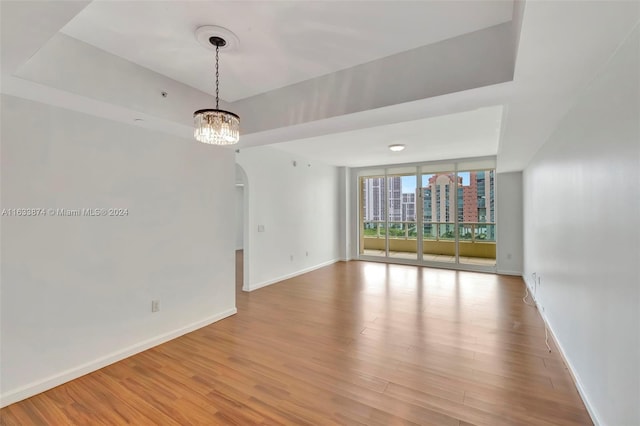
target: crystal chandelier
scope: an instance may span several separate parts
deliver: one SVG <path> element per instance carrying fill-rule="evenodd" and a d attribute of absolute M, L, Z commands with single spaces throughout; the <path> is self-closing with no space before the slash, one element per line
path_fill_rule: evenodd
<path fill-rule="evenodd" d="M 209 38 L 209 42 L 216 47 L 215 67 L 216 99 L 216 105 L 215 109 L 202 109 L 194 112 L 194 135 L 195 139 L 203 143 L 219 145 L 230 145 L 239 142 L 239 128 L 240 120 L 239 116 L 231 112 L 219 109 L 219 49 L 226 45 L 226 40 L 220 37 L 214 36 Z"/>

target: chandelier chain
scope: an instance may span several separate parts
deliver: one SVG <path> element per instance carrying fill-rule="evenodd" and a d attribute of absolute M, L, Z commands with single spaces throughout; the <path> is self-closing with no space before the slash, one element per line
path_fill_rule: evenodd
<path fill-rule="evenodd" d="M 215 47 L 215 105 L 215 109 L 206 108 L 194 112 L 194 135 L 195 139 L 206 144 L 219 145 L 229 145 L 237 143 L 239 139 L 239 131 L 240 117 L 232 112 L 224 111 L 219 109 L 219 103 L 220 97 L 219 93 L 220 67 L 220 48 L 225 46 L 226 42 L 223 38 L 216 36 L 210 36 L 209 43 Z"/>
<path fill-rule="evenodd" d="M 216 44 L 216 58 L 215 62 L 216 74 L 215 73 L 216 81 L 216 109 L 219 109 L 219 46 L 220 45 Z"/>

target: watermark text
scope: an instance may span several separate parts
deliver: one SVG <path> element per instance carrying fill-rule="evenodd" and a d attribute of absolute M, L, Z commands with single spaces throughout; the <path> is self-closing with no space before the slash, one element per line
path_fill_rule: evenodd
<path fill-rule="evenodd" d="M 3 208 L 1 212 L 2 217 L 81 217 L 125 217 L 129 215 L 129 209 L 125 208 L 75 208 L 71 209 L 67 208 Z"/>

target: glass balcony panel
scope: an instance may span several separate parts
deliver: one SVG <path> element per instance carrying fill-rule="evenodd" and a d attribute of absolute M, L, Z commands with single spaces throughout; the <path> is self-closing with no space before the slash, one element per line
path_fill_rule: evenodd
<path fill-rule="evenodd" d="M 396 258 L 412 259 L 417 260 L 417 230 L 415 222 L 403 221 L 389 222 L 389 257 Z"/>
<path fill-rule="evenodd" d="M 364 221 L 363 224 L 362 234 L 361 254 L 369 256 L 379 256 L 386 257 L 386 252 L 385 246 L 386 240 L 386 231 L 385 222 L 381 221 Z"/>

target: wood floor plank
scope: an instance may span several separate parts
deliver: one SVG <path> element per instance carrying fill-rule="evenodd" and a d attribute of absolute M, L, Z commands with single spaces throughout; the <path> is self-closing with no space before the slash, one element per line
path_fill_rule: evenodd
<path fill-rule="evenodd" d="M 238 252 L 238 314 L 43 393 L 0 410 L 0 425 L 162 424 L 167 425 L 442 425 L 460 426 L 539 425 L 587 425 L 592 423 L 553 341 L 551 354 L 546 349 L 544 324 L 536 310 L 522 302 L 524 287 L 521 278 L 366 262 L 340 262 L 250 293 L 240 291 L 242 258 Z"/>

